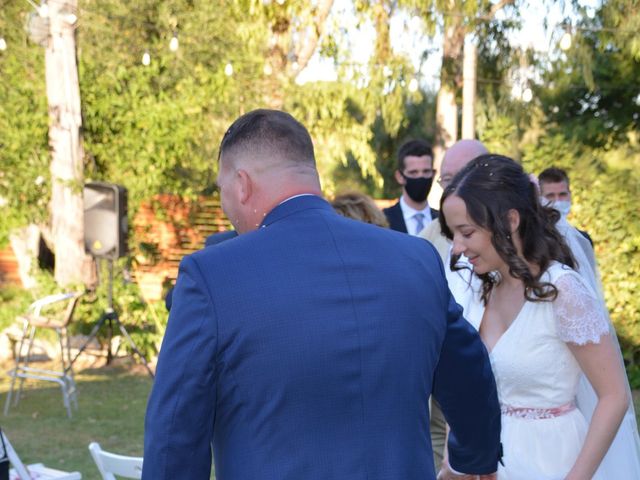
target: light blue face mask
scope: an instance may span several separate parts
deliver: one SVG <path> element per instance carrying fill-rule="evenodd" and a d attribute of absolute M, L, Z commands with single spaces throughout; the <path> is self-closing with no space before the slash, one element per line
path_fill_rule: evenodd
<path fill-rule="evenodd" d="M 571 206 L 571 201 L 565 200 L 551 201 L 541 196 L 540 199 L 540 203 L 544 206 L 550 207 L 555 209 L 561 214 L 562 218 L 566 218 L 570 212 Z"/>
<path fill-rule="evenodd" d="M 565 219 L 567 217 L 570 211 L 571 207 L 571 202 L 567 200 L 557 200 L 559 201 L 550 202 L 550 206 L 560 212 L 561 216 Z"/>

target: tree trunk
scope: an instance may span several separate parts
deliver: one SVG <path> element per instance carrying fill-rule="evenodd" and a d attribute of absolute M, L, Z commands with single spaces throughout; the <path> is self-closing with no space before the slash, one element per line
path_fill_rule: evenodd
<path fill-rule="evenodd" d="M 464 46 L 463 77 L 463 101 L 462 124 L 462 139 L 475 139 L 475 113 L 476 91 L 477 48 L 471 41 L 467 41 Z"/>
<path fill-rule="evenodd" d="M 62 286 L 83 281 L 87 278 L 91 263 L 84 250 L 83 209 L 83 151 L 80 132 L 81 124 L 81 113 L 77 66 L 76 61 L 74 24 L 70 23 L 70 13 L 77 11 L 77 0 L 49 2 L 50 35 L 48 39 L 45 58 L 47 92 L 49 109 L 49 141 L 52 158 L 50 166 L 51 178 L 51 199 L 50 208 L 51 230 L 54 243 L 56 259 L 54 276 L 57 283 Z"/>
<path fill-rule="evenodd" d="M 439 171 L 444 152 L 447 148 L 457 141 L 458 131 L 458 110 L 456 102 L 456 94 L 462 85 L 461 78 L 461 60 L 465 37 L 469 28 L 468 20 L 458 15 L 447 16 L 447 13 L 456 12 L 458 2 L 449 0 L 448 5 L 445 9 L 445 28 L 443 38 L 443 56 L 440 77 L 440 87 L 436 101 L 436 136 L 434 144 L 434 160 L 435 166 Z M 496 13 L 507 5 L 512 5 L 515 0 L 499 0 L 491 5 L 489 11 L 482 15 L 480 11 L 475 14 L 476 18 L 488 21 L 492 19 Z M 429 196 L 430 205 L 437 204 L 441 194 L 440 186 L 435 184 Z"/>
<path fill-rule="evenodd" d="M 456 141 L 458 136 L 458 111 L 456 101 L 456 92 L 461 82 L 460 60 L 464 43 L 465 29 L 459 18 L 454 18 L 450 26 L 446 28 L 443 38 L 443 55 L 440 79 L 440 88 L 437 96 L 436 115 L 436 146 L 446 149 Z"/>
<path fill-rule="evenodd" d="M 443 155 L 447 148 L 457 141 L 458 133 L 458 109 L 456 101 L 456 92 L 461 82 L 460 59 L 464 43 L 465 29 L 459 17 L 452 17 L 451 24 L 446 28 L 443 38 L 443 56 L 440 77 L 440 86 L 436 100 L 436 133 L 434 145 L 434 166 L 439 172 Z M 430 205 L 437 205 L 442 192 L 438 184 L 434 182 L 429 198 Z"/>

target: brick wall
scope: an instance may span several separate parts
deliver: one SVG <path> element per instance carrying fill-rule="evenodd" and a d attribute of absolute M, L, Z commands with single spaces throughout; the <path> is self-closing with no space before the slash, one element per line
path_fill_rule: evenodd
<path fill-rule="evenodd" d="M 18 270 L 18 262 L 10 245 L 5 246 L 7 247 L 0 249 L 0 286 L 9 284 L 18 285 L 22 285 Z"/>
<path fill-rule="evenodd" d="M 134 269 L 133 274 L 140 286 L 144 297 L 148 300 L 160 300 L 170 284 L 174 283 L 178 272 L 179 263 L 184 256 L 203 248 L 206 237 L 217 232 L 228 230 L 232 228 L 223 213 L 219 201 L 212 197 L 200 197 L 194 200 L 185 199 L 175 195 L 163 194 L 155 197 L 141 206 L 134 216 L 132 228 L 136 246 L 131 243 Z"/>
<path fill-rule="evenodd" d="M 159 300 L 163 298 L 165 291 L 176 279 L 180 261 L 186 255 L 203 248 L 206 237 L 217 232 L 228 230 L 232 228 L 222 211 L 219 200 L 213 197 L 200 197 L 194 200 L 188 200 L 176 195 L 162 194 L 143 204 L 134 215 L 130 243 L 132 249 L 134 278 L 139 283 L 144 297 L 148 300 Z M 4 283 L 20 284 L 17 263 L 10 246 L 0 250 L 0 285 Z M 396 199 L 391 200 L 375 200 L 379 207 L 384 208 L 396 203 Z"/>

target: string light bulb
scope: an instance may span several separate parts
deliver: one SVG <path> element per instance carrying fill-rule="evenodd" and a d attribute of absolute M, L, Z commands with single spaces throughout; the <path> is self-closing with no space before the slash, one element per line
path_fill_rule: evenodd
<path fill-rule="evenodd" d="M 49 8 L 47 4 L 43 2 L 38 8 L 37 11 L 38 11 L 38 15 L 43 18 L 47 18 L 49 15 Z"/>
<path fill-rule="evenodd" d="M 572 40 L 571 35 L 569 31 L 566 31 L 562 36 L 559 44 L 560 48 L 564 51 L 566 51 L 570 48 L 572 44 Z"/>
<path fill-rule="evenodd" d="M 78 17 L 73 13 L 67 13 L 64 18 L 67 23 L 71 25 L 75 25 L 76 21 L 77 23 Z"/>
<path fill-rule="evenodd" d="M 179 46 L 179 41 L 177 36 L 178 35 L 174 33 L 169 43 L 169 47 L 170 51 L 175 52 L 178 50 Z"/>
<path fill-rule="evenodd" d="M 145 67 L 146 66 L 150 65 L 151 59 L 149 52 L 144 52 L 143 56 L 142 57 L 142 63 Z"/>
<path fill-rule="evenodd" d="M 530 88 L 526 88 L 523 92 L 522 95 L 522 100 L 526 103 L 530 103 L 533 98 L 533 93 L 531 89 Z"/>
<path fill-rule="evenodd" d="M 263 68 L 263 72 L 266 76 L 270 76 L 273 72 L 273 70 L 270 64 L 266 63 Z"/>
<path fill-rule="evenodd" d="M 417 80 L 416 78 L 412 78 L 409 83 L 408 88 L 411 93 L 415 93 L 418 89 L 419 85 Z"/>
<path fill-rule="evenodd" d="M 230 77 L 231 76 L 233 75 L 233 66 L 231 63 L 227 63 L 224 69 L 224 71 L 225 75 Z"/>
<path fill-rule="evenodd" d="M 0 37 L 0 51 L 4 51 L 7 49 L 7 45 L 6 40 L 2 37 Z"/>

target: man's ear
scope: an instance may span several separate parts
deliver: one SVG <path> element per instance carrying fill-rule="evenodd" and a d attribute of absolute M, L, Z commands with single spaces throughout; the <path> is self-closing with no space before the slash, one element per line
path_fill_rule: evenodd
<path fill-rule="evenodd" d="M 401 185 L 405 185 L 406 182 L 404 178 L 399 170 L 396 170 L 395 173 L 395 178 L 397 182 Z"/>
<path fill-rule="evenodd" d="M 240 203 L 244 205 L 248 202 L 252 195 L 254 187 L 253 182 L 249 173 L 246 170 L 240 169 L 235 173 L 238 177 L 239 186 L 240 192 Z"/>
<path fill-rule="evenodd" d="M 507 213 L 507 215 L 510 227 L 510 232 L 512 236 L 517 232 L 519 226 L 520 220 L 520 216 L 519 212 L 515 209 L 510 209 Z"/>

